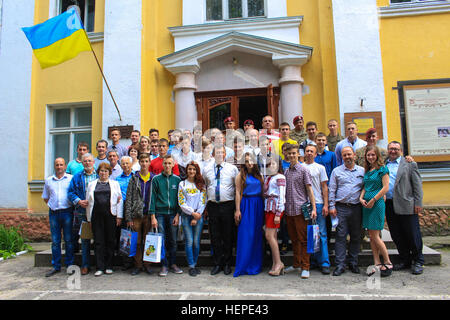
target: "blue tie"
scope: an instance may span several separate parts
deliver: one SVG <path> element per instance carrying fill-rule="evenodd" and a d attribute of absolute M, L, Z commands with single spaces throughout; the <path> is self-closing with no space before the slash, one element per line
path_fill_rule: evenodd
<path fill-rule="evenodd" d="M 215 199 L 218 203 L 220 200 L 220 171 L 222 168 L 220 164 L 218 165 L 217 166 L 217 171 L 216 176 L 217 184 L 215 190 Z"/>

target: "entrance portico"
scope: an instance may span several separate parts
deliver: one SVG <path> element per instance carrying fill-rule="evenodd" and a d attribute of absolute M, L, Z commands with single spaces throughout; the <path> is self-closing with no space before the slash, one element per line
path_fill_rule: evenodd
<path fill-rule="evenodd" d="M 271 39 L 239 32 L 232 31 L 223 35 L 183 49 L 158 59 L 160 63 L 176 77 L 176 82 L 174 86 L 175 100 L 175 122 L 176 128 L 192 129 L 196 121 L 202 120 L 202 115 L 198 114 L 194 94 L 198 89 L 197 77 L 203 63 L 221 59 L 219 57 L 235 52 L 252 56 L 256 59 L 270 59 L 277 72 L 276 79 L 268 78 L 261 80 L 265 76 L 255 77 L 241 69 L 236 69 L 232 72 L 249 83 L 251 88 L 263 88 L 273 85 L 279 85 L 280 95 L 280 106 L 274 105 L 272 108 L 281 122 L 285 121 L 290 122 L 297 115 L 303 113 L 302 106 L 302 93 L 303 79 L 301 75 L 301 67 L 310 60 L 313 48 L 297 44 Z M 241 86 L 228 89 L 242 90 Z M 257 71 L 263 75 L 265 70 Z"/>

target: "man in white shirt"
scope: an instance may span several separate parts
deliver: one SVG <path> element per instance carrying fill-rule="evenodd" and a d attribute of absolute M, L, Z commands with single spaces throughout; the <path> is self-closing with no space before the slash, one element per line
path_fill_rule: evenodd
<path fill-rule="evenodd" d="M 244 153 L 250 152 L 251 153 L 256 157 L 258 156 L 260 152 L 259 143 L 259 134 L 258 130 L 254 129 L 248 129 L 245 134 L 246 134 L 246 138 L 248 138 L 248 144 L 244 146 Z"/>
<path fill-rule="evenodd" d="M 56 158 L 54 164 L 55 174 L 49 177 L 45 181 L 42 197 L 49 208 L 49 218 L 52 241 L 52 262 L 53 268 L 44 276 L 49 277 L 61 271 L 61 231 L 63 232 L 65 244 L 65 263 L 67 267 L 74 264 L 74 254 L 72 238 L 73 212 L 73 208 L 68 196 L 68 191 L 72 175 L 66 173 L 66 166 L 64 158 Z"/>
<path fill-rule="evenodd" d="M 231 274 L 232 253 L 234 217 L 235 207 L 235 179 L 239 172 L 237 168 L 233 165 L 224 161 L 226 153 L 224 145 L 214 147 L 213 155 L 216 161 L 204 168 L 203 173 L 207 189 L 207 210 L 209 218 L 209 227 L 213 252 L 213 258 L 215 265 L 210 274 L 215 275 L 223 270 L 226 275 Z"/>
<path fill-rule="evenodd" d="M 351 121 L 346 124 L 347 138 L 341 140 L 336 146 L 335 151 L 337 163 L 338 166 L 343 165 L 342 150 L 345 147 L 351 147 L 355 153 L 357 149 L 367 146 L 367 142 L 363 140 L 358 138 L 358 131 L 356 123 Z"/>
<path fill-rule="evenodd" d="M 315 162 L 314 160 L 317 154 L 317 146 L 313 145 L 307 145 L 305 149 L 305 161 L 303 165 L 309 170 L 311 177 L 311 184 L 316 202 L 317 222 L 319 226 L 320 234 L 320 251 L 312 255 L 312 263 L 316 263 L 320 265 L 323 274 L 330 274 L 330 264 L 328 252 L 327 238 L 326 219 L 328 212 L 328 185 L 327 187 L 328 177 L 324 166 Z"/>

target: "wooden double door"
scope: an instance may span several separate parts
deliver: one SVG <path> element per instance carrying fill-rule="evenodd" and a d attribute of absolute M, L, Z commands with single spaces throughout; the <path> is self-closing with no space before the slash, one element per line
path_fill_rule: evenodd
<path fill-rule="evenodd" d="M 267 115 L 271 115 L 274 119 L 274 124 L 277 129 L 278 125 L 278 109 L 280 94 L 280 88 L 270 85 L 265 88 L 246 89 L 217 91 L 195 92 L 195 98 L 197 109 L 198 121 L 202 121 L 202 126 L 204 131 L 211 128 L 219 128 L 221 131 L 225 129 L 223 120 L 232 115 L 236 122 L 235 128 L 243 128 L 243 124 L 245 120 L 249 119 L 253 120 L 256 129 L 261 129 L 262 118 Z"/>

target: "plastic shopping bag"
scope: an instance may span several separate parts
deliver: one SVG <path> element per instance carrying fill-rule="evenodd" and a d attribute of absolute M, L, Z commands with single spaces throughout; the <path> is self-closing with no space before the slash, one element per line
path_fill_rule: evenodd
<path fill-rule="evenodd" d="M 132 257 L 136 255 L 137 245 L 138 236 L 138 232 L 134 232 L 128 229 L 121 228 L 120 242 L 120 246 L 119 251 L 123 254 L 128 257 Z"/>
<path fill-rule="evenodd" d="M 320 251 L 320 236 L 319 225 L 314 223 L 315 224 L 308 225 L 307 228 L 307 253 L 312 254 Z"/>
<path fill-rule="evenodd" d="M 149 232 L 146 236 L 145 241 L 143 259 L 143 261 L 158 263 L 165 258 L 164 240 L 164 235 L 160 233 Z"/>

